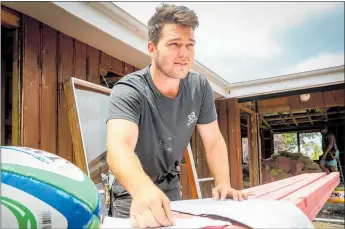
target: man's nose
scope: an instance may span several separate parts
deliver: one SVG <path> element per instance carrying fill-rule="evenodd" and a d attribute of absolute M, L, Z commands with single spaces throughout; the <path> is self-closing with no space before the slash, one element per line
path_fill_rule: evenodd
<path fill-rule="evenodd" d="M 187 47 L 185 45 L 181 45 L 179 50 L 179 54 L 178 52 L 180 58 L 186 56 L 188 51 Z"/>

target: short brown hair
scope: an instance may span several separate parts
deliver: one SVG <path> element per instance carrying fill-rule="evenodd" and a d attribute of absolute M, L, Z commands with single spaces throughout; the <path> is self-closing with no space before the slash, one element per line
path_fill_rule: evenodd
<path fill-rule="evenodd" d="M 198 18 L 195 12 L 184 6 L 178 6 L 164 3 L 156 8 L 156 12 L 150 19 L 148 22 L 148 29 L 149 41 L 153 42 L 156 46 L 158 42 L 161 34 L 164 24 L 169 23 L 182 25 L 190 27 L 194 30 L 199 24 Z"/>

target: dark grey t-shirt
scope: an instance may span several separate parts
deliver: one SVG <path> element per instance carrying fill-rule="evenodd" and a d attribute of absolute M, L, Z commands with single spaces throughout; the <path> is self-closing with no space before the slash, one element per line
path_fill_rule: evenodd
<path fill-rule="evenodd" d="M 149 66 L 141 70 L 130 74 L 124 77 L 114 85 L 110 98 L 108 120 L 113 119 L 125 119 L 138 124 L 139 130 L 139 134 L 135 151 L 142 165 L 145 172 L 154 180 L 164 177 L 170 173 L 174 174 L 178 173 L 177 166 L 183 158 L 184 152 L 190 140 L 196 124 L 206 124 L 215 121 L 217 117 L 212 90 L 210 85 L 205 77 L 197 73 L 190 72 L 187 77 L 181 80 L 179 91 L 175 99 L 168 98 L 160 93 L 153 83 Z"/>

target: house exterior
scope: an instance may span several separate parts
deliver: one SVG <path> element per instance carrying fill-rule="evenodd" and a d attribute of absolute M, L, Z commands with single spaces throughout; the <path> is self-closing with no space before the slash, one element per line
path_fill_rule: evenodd
<path fill-rule="evenodd" d="M 147 27 L 111 2 L 2 2 L 2 26 L 13 35 L 13 49 L 9 72 L 10 83 L 5 85 L 12 96 L 9 100 L 10 113 L 2 121 L 3 137 L 2 142 L 42 149 L 56 154 L 72 162 L 75 161 L 66 101 L 64 97 L 62 84 L 72 77 L 103 85 L 110 73 L 119 77 L 147 66 L 151 61 L 147 53 Z M 196 60 L 192 69 L 206 75 L 214 92 L 221 131 L 227 144 L 229 154 L 230 174 L 232 185 L 236 188 L 243 188 L 242 169 L 242 155 L 241 126 L 243 113 L 249 114 L 248 125 L 251 142 L 251 156 L 252 185 L 258 185 L 260 181 L 260 163 L 262 144 L 260 138 L 263 124 L 259 109 L 262 103 L 267 107 L 263 101 L 281 96 L 285 96 L 305 90 L 315 90 L 319 88 L 332 87 L 336 90 L 344 90 L 344 66 L 253 81 L 231 84 Z M 197 170 L 200 178 L 210 177 L 200 137 L 195 130 L 191 143 L 193 153 L 197 163 Z M 186 170 L 182 167 L 182 182 L 184 198 L 189 198 L 191 194 Z M 211 196 L 212 182 L 201 184 L 204 197 Z M 338 100 L 333 106 L 344 106 Z M 7 110 L 3 106 L 2 111 Z"/>

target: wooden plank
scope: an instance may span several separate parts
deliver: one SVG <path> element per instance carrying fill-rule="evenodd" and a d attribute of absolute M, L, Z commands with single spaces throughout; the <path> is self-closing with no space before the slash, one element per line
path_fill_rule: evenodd
<path fill-rule="evenodd" d="M 324 104 L 325 107 L 331 107 L 336 105 L 335 102 L 335 96 L 333 91 L 325 91 L 327 92 L 322 92 Z"/>
<path fill-rule="evenodd" d="M 42 101 L 41 112 L 42 116 L 41 121 L 41 149 L 45 150 L 48 152 L 56 154 L 57 122 L 57 58 L 57 31 L 43 24 L 42 29 L 42 94 Z"/>
<path fill-rule="evenodd" d="M 301 180 L 284 187 L 279 189 L 274 192 L 271 192 L 260 196 L 259 198 L 262 199 L 271 199 L 278 200 L 283 198 L 291 194 L 300 189 L 309 185 L 323 177 L 318 173 L 313 173 L 315 174 L 307 174 L 309 175 L 304 178 L 306 179 Z"/>
<path fill-rule="evenodd" d="M 126 75 L 130 73 L 134 72 L 134 70 L 135 70 L 133 66 L 127 63 L 124 63 L 124 75 Z"/>
<path fill-rule="evenodd" d="M 181 164 L 180 169 L 180 180 L 182 191 L 181 189 L 182 193 L 182 199 L 184 200 L 189 199 L 188 186 L 188 176 L 187 171 L 185 167 L 185 164 Z"/>
<path fill-rule="evenodd" d="M 289 98 L 287 97 L 284 97 L 280 98 L 270 99 L 258 101 L 258 112 L 261 113 L 270 113 L 281 112 L 285 112 L 289 110 Z"/>
<path fill-rule="evenodd" d="M 1 10 L 1 24 L 4 26 L 12 28 L 16 28 L 20 27 L 20 20 L 19 16 L 8 11 L 3 8 Z"/>
<path fill-rule="evenodd" d="M 124 67 L 123 62 L 114 57 L 111 57 L 111 71 L 121 76 L 123 76 L 125 72 L 124 69 Z"/>
<path fill-rule="evenodd" d="M 341 89 L 337 90 L 333 93 L 335 93 L 335 102 L 337 106 L 344 106 L 345 104 L 345 96 L 344 92 L 345 94 L 345 89 Z"/>
<path fill-rule="evenodd" d="M 232 98 L 227 100 L 228 104 L 228 134 L 229 152 L 228 150 L 229 155 L 228 157 L 230 169 L 230 179 L 232 187 L 236 189 L 243 189 L 242 164 L 241 144 L 240 121 L 240 111 L 238 107 L 238 103 L 236 98 Z"/>
<path fill-rule="evenodd" d="M 17 29 L 14 33 L 13 55 L 13 59 L 12 82 L 12 145 L 14 146 L 18 146 L 22 144 L 21 140 L 20 123 L 20 112 L 21 106 L 20 102 L 21 86 L 19 82 L 21 77 L 19 71 L 19 36 L 18 31 Z"/>
<path fill-rule="evenodd" d="M 322 107 L 324 106 L 323 101 L 322 92 L 315 92 L 317 93 L 312 93 L 311 95 L 312 103 L 312 107 L 317 108 Z"/>
<path fill-rule="evenodd" d="M 99 57 L 100 55 L 100 51 L 90 46 L 88 46 L 87 49 L 87 72 L 87 81 L 94 83 L 99 85 L 100 83 L 99 65 L 100 61 Z"/>
<path fill-rule="evenodd" d="M 100 61 L 99 70 L 99 74 L 103 74 L 105 76 L 111 68 L 111 56 L 110 56 L 107 54 L 103 52 L 101 52 L 100 55 Z"/>
<path fill-rule="evenodd" d="M 255 114 L 255 111 L 252 110 L 246 107 L 241 104 L 239 104 L 239 109 L 241 109 L 241 110 L 250 114 Z"/>
<path fill-rule="evenodd" d="M 281 199 L 281 200 L 290 201 L 298 207 L 307 215 L 310 220 L 314 219 L 314 218 L 326 202 L 329 197 L 334 190 L 336 188 L 340 181 L 338 172 L 323 176 L 323 177 L 309 185 L 304 187 Z"/>
<path fill-rule="evenodd" d="M 73 39 L 74 43 L 74 77 L 77 78 L 81 79 L 86 80 L 86 69 L 87 71 L 86 62 L 87 61 L 86 54 L 86 50 L 87 46 L 83 43 L 77 40 Z"/>
<path fill-rule="evenodd" d="M 220 100 L 222 101 L 218 101 L 219 107 L 219 114 L 218 112 L 219 120 L 219 127 L 224 139 L 228 139 L 228 115 L 227 110 L 228 112 L 227 105 L 227 101 L 225 100 Z M 229 147 L 228 143 L 227 146 L 228 147 Z"/>
<path fill-rule="evenodd" d="M 81 129 L 80 131 L 79 120 L 77 111 L 76 102 L 74 97 L 72 81 L 70 78 L 70 80 L 64 83 L 64 92 L 65 94 L 68 107 L 68 115 L 70 130 L 72 138 L 74 154 L 74 157 L 75 165 L 81 169 L 84 173 L 88 174 L 87 166 L 87 162 L 85 156 L 82 140 Z"/>
<path fill-rule="evenodd" d="M 257 116 L 255 114 L 253 115 L 249 115 L 247 124 L 248 126 L 248 153 L 249 165 L 250 183 L 251 187 L 259 185 L 259 180 L 260 182 L 259 175 L 259 163 L 260 157 L 259 159 L 258 142 L 257 119 Z"/>
<path fill-rule="evenodd" d="M 191 161 L 188 153 L 188 149 L 186 149 L 184 155 L 184 159 L 185 157 L 186 164 L 185 168 L 187 169 L 188 179 L 189 186 L 191 190 L 191 199 L 198 199 L 198 197 L 196 185 L 196 181 L 194 179 Z"/>
<path fill-rule="evenodd" d="M 295 176 L 277 181 L 270 183 L 265 184 L 258 186 L 246 189 L 246 191 L 252 193 L 253 195 L 253 197 L 257 198 L 261 196 L 275 191 L 288 186 L 292 184 L 302 180 L 306 178 L 307 176 L 307 174 L 300 174 L 302 175 Z"/>
<path fill-rule="evenodd" d="M 73 157 L 72 140 L 69 121 L 68 118 L 68 108 L 66 100 L 63 89 L 63 83 L 70 79 L 73 75 L 73 39 L 65 34 L 59 33 L 58 40 L 58 85 L 59 83 L 58 90 L 58 151 L 57 151 L 60 156 L 71 162 L 73 161 Z"/>
<path fill-rule="evenodd" d="M 40 148 L 40 94 L 41 86 L 40 88 L 41 78 L 41 71 L 40 64 L 41 66 L 40 47 L 41 47 L 40 40 L 40 23 L 34 19 L 27 16 L 23 16 L 24 38 L 23 74 L 22 81 L 22 111 L 23 145 L 27 147 Z"/>

